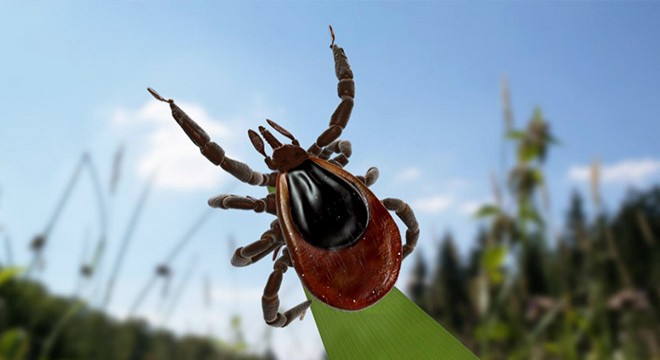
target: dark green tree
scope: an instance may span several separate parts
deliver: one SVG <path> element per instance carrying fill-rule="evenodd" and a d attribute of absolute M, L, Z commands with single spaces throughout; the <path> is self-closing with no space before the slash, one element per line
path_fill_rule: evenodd
<path fill-rule="evenodd" d="M 428 271 L 426 262 L 424 259 L 422 254 L 418 252 L 415 257 L 415 261 L 412 274 L 408 286 L 408 292 L 412 300 L 424 308 L 426 306 L 427 298 L 427 276 Z"/>

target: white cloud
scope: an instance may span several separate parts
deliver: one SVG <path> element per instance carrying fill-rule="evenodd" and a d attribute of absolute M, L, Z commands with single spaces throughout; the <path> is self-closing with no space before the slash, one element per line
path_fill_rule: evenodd
<path fill-rule="evenodd" d="M 414 201 L 412 205 L 414 209 L 422 212 L 437 213 L 445 210 L 449 208 L 453 203 L 453 199 L 447 195 L 440 194 L 431 196 L 425 198 L 421 198 Z"/>
<path fill-rule="evenodd" d="M 150 133 L 145 137 L 146 150 L 138 157 L 137 170 L 141 178 L 148 178 L 154 171 L 158 172 L 155 186 L 172 190 L 186 190 L 211 189 L 217 186 L 223 179 L 227 179 L 229 175 L 209 162 L 199 151 L 172 119 L 170 110 L 168 105 L 157 101 L 149 101 L 137 110 L 117 109 L 114 113 L 112 122 L 115 126 L 133 128 L 139 125 L 146 125 Z M 238 129 L 231 129 L 229 120 L 222 122 L 212 118 L 208 114 L 201 106 L 184 102 L 177 104 L 207 132 L 211 138 L 222 143 L 223 149 L 233 148 L 237 137 Z M 236 151 L 230 151 L 235 159 Z"/>
<path fill-rule="evenodd" d="M 652 177 L 660 174 L 660 160 L 646 158 L 648 159 L 634 159 L 621 161 L 616 163 L 602 166 L 600 171 L 602 184 L 639 184 Z M 590 165 L 573 165 L 569 170 L 568 175 L 568 179 L 574 182 L 585 182 L 590 180 Z"/>
<path fill-rule="evenodd" d="M 253 301 L 255 302 L 260 300 L 263 294 L 263 288 L 256 288 L 258 287 L 250 288 L 226 288 L 214 287 L 211 292 L 211 296 L 214 301 L 227 302 L 233 303 L 234 302 L 238 302 Z"/>
<path fill-rule="evenodd" d="M 395 179 L 398 182 L 411 182 L 417 179 L 421 176 L 421 171 L 419 168 L 415 167 L 409 167 L 404 170 L 397 175 Z"/>
<path fill-rule="evenodd" d="M 486 203 L 486 201 L 468 200 L 470 201 L 463 202 L 460 206 L 460 212 L 468 216 L 473 216 L 480 207 Z"/>

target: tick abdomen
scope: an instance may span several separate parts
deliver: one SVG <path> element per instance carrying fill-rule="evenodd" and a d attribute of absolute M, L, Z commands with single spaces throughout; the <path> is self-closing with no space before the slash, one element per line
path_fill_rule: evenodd
<path fill-rule="evenodd" d="M 295 168 L 290 170 L 286 175 L 289 186 L 289 194 L 291 213 L 294 225 L 304 240 L 317 247 L 329 250 L 337 250 L 351 245 L 360 239 L 369 221 L 368 205 L 356 188 L 348 182 L 318 165 L 311 160 L 307 160 Z"/>

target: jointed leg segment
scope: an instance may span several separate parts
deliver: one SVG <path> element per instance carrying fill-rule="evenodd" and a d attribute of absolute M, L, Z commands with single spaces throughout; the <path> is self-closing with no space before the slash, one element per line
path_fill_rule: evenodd
<path fill-rule="evenodd" d="M 169 103 L 173 117 L 195 145 L 199 147 L 202 154 L 214 164 L 218 165 L 241 181 L 254 185 L 265 186 L 270 185 L 274 185 L 275 179 L 269 174 L 265 174 L 254 171 L 246 164 L 232 159 L 226 156 L 224 150 L 216 143 L 210 140 L 209 135 L 193 120 L 170 99 L 165 99 L 153 89 L 149 88 L 147 90 L 158 100 Z"/>
<path fill-rule="evenodd" d="M 270 194 L 264 198 L 258 199 L 248 196 L 245 197 L 227 194 L 219 195 L 208 200 L 208 205 L 214 208 L 252 210 L 258 213 L 264 212 L 265 211 L 276 216 L 276 203 L 274 194 Z"/>
<path fill-rule="evenodd" d="M 231 261 L 231 265 L 238 267 L 246 266 L 256 262 L 284 244 L 284 242 L 279 224 L 277 220 L 276 220 L 271 223 L 271 229 L 268 230 L 261 235 L 261 239 L 246 246 L 236 249 Z"/>
<path fill-rule="evenodd" d="M 419 227 L 415 216 L 412 210 L 408 204 L 401 200 L 392 198 L 387 198 L 382 200 L 382 202 L 387 209 L 396 213 L 398 217 L 402 220 L 407 227 L 406 236 L 406 242 L 403 246 L 402 255 L 403 259 L 411 253 L 416 245 L 419 235 Z"/>
<path fill-rule="evenodd" d="M 379 172 L 377 168 L 376 167 L 372 167 L 367 170 L 367 171 L 365 176 L 358 175 L 357 178 L 363 183 L 369 187 L 370 186 L 374 184 L 377 180 L 379 176 Z"/>
<path fill-rule="evenodd" d="M 352 71 L 349 64 L 345 53 L 343 49 L 334 43 L 335 36 L 331 26 L 330 29 L 332 37 L 332 42 L 330 46 L 333 51 L 335 66 L 335 71 L 338 81 L 338 95 L 341 99 L 340 103 L 333 114 L 330 121 L 329 128 L 322 133 L 315 142 L 307 151 L 314 155 L 319 155 L 324 147 L 328 145 L 339 137 L 347 124 L 350 118 L 354 103 L 355 88 Z"/>
<path fill-rule="evenodd" d="M 262 299 L 262 305 L 265 323 L 274 327 L 284 327 L 291 323 L 295 318 L 302 317 L 311 304 L 311 301 L 306 301 L 294 307 L 283 313 L 279 312 L 280 303 L 278 294 L 284 274 L 291 265 L 288 251 L 285 247 L 281 256 L 275 262 L 274 269 L 267 282 Z"/>
<path fill-rule="evenodd" d="M 343 140 L 336 140 L 324 148 L 319 157 L 325 160 L 329 159 L 332 154 L 337 153 L 339 154 L 329 161 L 343 167 L 347 164 L 352 153 L 352 145 L 349 141 Z"/>

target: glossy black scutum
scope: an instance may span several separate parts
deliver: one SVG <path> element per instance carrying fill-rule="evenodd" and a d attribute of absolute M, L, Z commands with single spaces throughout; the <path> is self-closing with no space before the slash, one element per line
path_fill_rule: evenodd
<path fill-rule="evenodd" d="M 368 223 L 369 217 L 368 206 L 359 192 L 353 185 L 310 160 L 307 160 L 287 173 L 291 214 L 294 225 L 305 241 L 317 247 L 330 250 L 335 250 L 349 246 L 359 240 Z"/>

